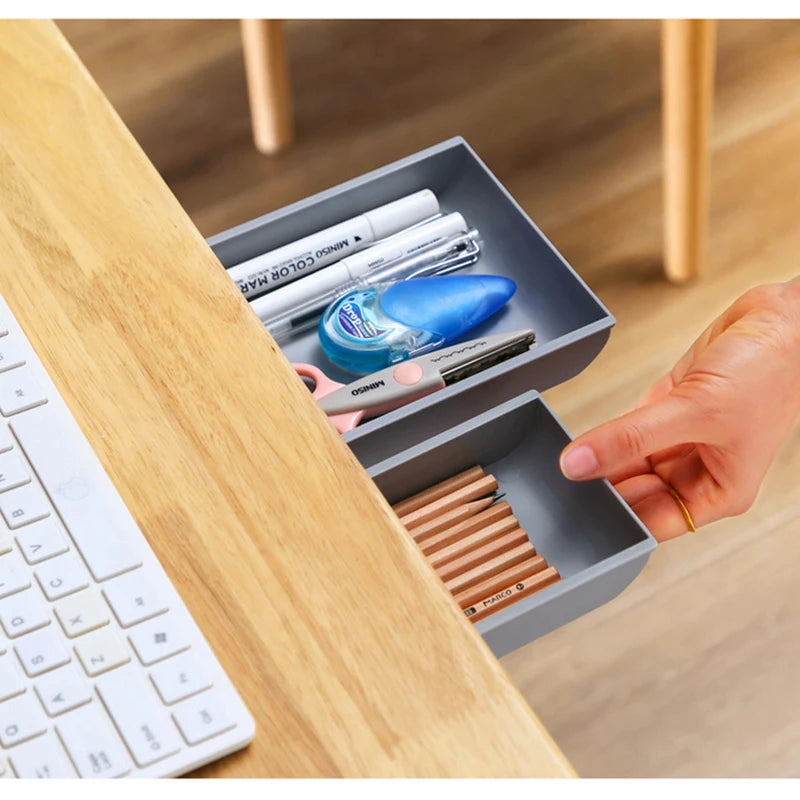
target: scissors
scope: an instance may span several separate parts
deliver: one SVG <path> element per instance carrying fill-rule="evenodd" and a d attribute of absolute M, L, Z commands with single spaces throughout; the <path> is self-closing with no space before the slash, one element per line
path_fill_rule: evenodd
<path fill-rule="evenodd" d="M 534 331 L 527 329 L 505 334 L 497 334 L 472 340 L 395 364 L 347 384 L 336 382 L 327 377 L 321 369 L 306 363 L 292 363 L 297 374 L 314 382 L 313 394 L 339 433 L 351 431 L 365 418 L 373 417 L 407 404 L 414 400 L 442 389 L 493 365 L 529 350 L 535 340 Z"/>

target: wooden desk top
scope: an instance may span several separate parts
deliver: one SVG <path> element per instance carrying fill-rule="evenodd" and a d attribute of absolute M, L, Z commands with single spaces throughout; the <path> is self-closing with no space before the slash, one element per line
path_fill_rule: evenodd
<path fill-rule="evenodd" d="M 0 22 L 0 288 L 111 477 L 255 717 L 258 733 L 249 748 L 198 772 L 216 776 L 562 776 L 572 774 L 567 761 L 423 559 L 377 491 L 224 272 L 216 258 L 53 24 L 10 21 Z"/>

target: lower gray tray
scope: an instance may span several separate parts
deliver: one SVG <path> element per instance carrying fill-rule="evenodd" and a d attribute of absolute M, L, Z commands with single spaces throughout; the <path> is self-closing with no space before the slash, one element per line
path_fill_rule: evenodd
<path fill-rule="evenodd" d="M 475 464 L 494 474 L 512 509 L 540 554 L 560 572 L 563 580 L 483 620 L 475 625 L 496 655 L 501 656 L 603 604 L 621 592 L 643 568 L 656 541 L 607 481 L 571 482 L 562 476 L 557 459 L 571 438 L 537 391 L 530 391 L 433 436 L 423 443 L 402 450 L 403 424 L 395 431 L 390 423 L 375 434 L 397 454 L 370 466 L 368 472 L 391 504 Z"/>

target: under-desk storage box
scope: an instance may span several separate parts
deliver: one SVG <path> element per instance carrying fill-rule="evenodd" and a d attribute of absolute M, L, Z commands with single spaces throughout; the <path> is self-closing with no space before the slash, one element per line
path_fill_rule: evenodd
<path fill-rule="evenodd" d="M 479 622 L 477 626 L 497 655 L 503 654 L 613 598 L 640 572 L 656 543 L 607 482 L 572 484 L 560 475 L 557 457 L 570 438 L 538 393 L 575 375 L 589 364 L 606 343 L 614 319 L 462 138 L 455 138 L 210 238 L 209 243 L 225 267 L 231 266 L 426 187 L 437 195 L 442 212 L 459 211 L 480 233 L 483 244 L 480 260 L 463 272 L 505 275 L 517 283 L 517 292 L 505 308 L 461 338 L 465 339 L 526 328 L 535 330 L 536 344 L 526 353 L 511 358 L 426 397 L 364 423 L 344 438 L 391 503 L 477 462 L 494 473 L 534 545 L 563 576 L 559 582 Z M 346 383 L 356 377 L 332 364 L 323 353 L 314 329 L 282 345 L 289 360 L 317 364 L 332 379 Z"/>

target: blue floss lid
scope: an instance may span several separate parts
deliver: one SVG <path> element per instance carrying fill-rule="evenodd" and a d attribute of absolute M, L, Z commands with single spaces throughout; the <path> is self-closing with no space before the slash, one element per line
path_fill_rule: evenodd
<path fill-rule="evenodd" d="M 401 281 L 388 288 L 381 297 L 380 304 L 382 311 L 393 319 L 409 327 L 436 333 L 442 336 L 448 341 L 455 338 L 479 324 L 504 306 L 516 291 L 516 283 L 507 277 L 490 275 L 443 275 Z"/>

